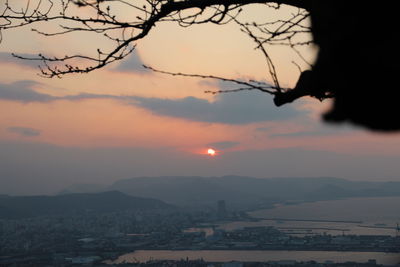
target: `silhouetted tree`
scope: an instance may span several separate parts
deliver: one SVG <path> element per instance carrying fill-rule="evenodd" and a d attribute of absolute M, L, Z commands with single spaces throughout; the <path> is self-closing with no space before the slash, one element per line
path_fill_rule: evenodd
<path fill-rule="evenodd" d="M 136 42 L 146 36 L 158 23 L 169 21 L 176 22 L 181 26 L 186 27 L 196 24 L 210 23 L 217 24 L 236 23 L 257 45 L 267 62 L 272 82 L 268 84 L 263 82 L 228 79 L 211 75 L 203 75 L 165 72 L 150 68 L 155 71 L 176 75 L 211 78 L 236 82 L 240 87 L 230 91 L 249 90 L 259 90 L 274 95 L 274 102 L 278 106 L 291 102 L 303 96 L 310 96 L 319 99 L 334 98 L 333 108 L 323 116 L 325 120 L 333 122 L 347 121 L 375 130 L 393 131 L 400 129 L 400 119 L 397 119 L 397 107 L 399 98 L 397 93 L 398 51 L 396 39 L 398 21 L 395 10 L 390 3 L 353 3 L 356 1 L 324 0 L 278 0 L 274 1 L 248 0 L 42 0 L 12 1 L 5 0 L 1 15 L 0 32 L 6 30 L 34 24 L 51 23 L 58 25 L 58 31 L 52 32 L 33 30 L 45 36 L 54 36 L 77 32 L 96 32 L 113 43 L 113 49 L 107 50 L 97 48 L 95 55 L 68 55 L 60 57 L 51 57 L 40 54 L 36 58 L 17 57 L 29 60 L 40 60 L 43 64 L 41 75 L 48 77 L 59 77 L 68 73 L 87 73 L 124 58 L 134 50 Z M 286 45 L 298 52 L 297 47 L 313 42 L 319 46 L 318 58 L 309 69 L 302 72 L 295 88 L 281 88 L 273 63 L 265 45 Z M 299 8 L 290 18 L 266 23 L 250 23 L 240 21 L 239 16 L 243 6 L 252 4 L 262 4 L 272 9 L 279 9 L 283 4 Z M 122 19 L 118 12 L 122 10 L 132 13 L 130 20 Z M 312 32 L 313 40 L 305 40 L 300 36 Z M 304 21 L 311 18 L 311 26 Z"/>

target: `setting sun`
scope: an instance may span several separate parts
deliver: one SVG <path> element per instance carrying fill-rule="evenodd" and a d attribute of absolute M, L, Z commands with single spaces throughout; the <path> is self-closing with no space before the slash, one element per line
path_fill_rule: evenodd
<path fill-rule="evenodd" d="M 207 150 L 207 154 L 211 156 L 212 156 L 216 155 L 216 151 L 214 149 L 210 148 Z"/>

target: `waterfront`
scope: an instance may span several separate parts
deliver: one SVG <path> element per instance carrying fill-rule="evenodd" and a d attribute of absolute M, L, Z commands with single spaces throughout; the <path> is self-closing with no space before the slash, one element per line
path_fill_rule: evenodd
<path fill-rule="evenodd" d="M 382 198 L 359 198 L 303 203 L 295 205 L 280 205 L 272 209 L 254 211 L 249 213 L 254 218 L 265 218 L 258 221 L 239 221 L 219 223 L 215 229 L 221 229 L 229 231 L 246 227 L 265 226 L 273 226 L 290 234 L 302 230 L 306 234 L 357 235 L 396 235 L 396 223 L 400 221 L 400 197 L 386 197 Z M 376 259 L 379 264 L 396 264 L 400 262 L 400 255 L 396 253 L 374 252 L 332 251 L 293 251 L 276 250 L 272 251 L 258 250 L 139 250 L 121 256 L 114 262 L 118 263 L 125 262 L 146 261 L 150 259 L 165 259 L 178 260 L 183 258 L 196 259 L 203 259 L 207 261 L 221 262 L 234 260 L 243 262 L 256 261 L 268 261 L 285 260 L 308 261 L 313 260 L 319 262 L 329 261 L 340 262 L 350 261 L 365 262 L 371 259 Z M 188 232 L 204 231 L 208 237 L 213 234 L 213 229 L 209 227 L 203 228 L 193 228 Z"/>
<path fill-rule="evenodd" d="M 355 262 L 365 262 L 371 259 L 376 259 L 378 264 L 397 264 L 400 260 L 399 254 L 395 253 L 365 252 L 350 252 L 318 251 L 266 251 L 230 250 L 221 251 L 217 250 L 199 250 L 195 251 L 191 250 L 178 250 L 174 251 L 170 250 L 139 250 L 132 253 L 124 254 L 114 261 L 107 261 L 107 263 L 122 263 L 145 262 L 149 260 L 176 260 L 189 258 L 193 260 L 198 259 L 202 259 L 206 261 L 215 262 L 242 261 L 240 262 L 260 262 L 286 260 L 307 261 L 313 260 L 319 262 L 331 261 L 338 262 L 354 261 Z"/>
<path fill-rule="evenodd" d="M 337 200 L 310 202 L 302 203 L 294 205 L 277 205 L 272 209 L 265 209 L 253 211 L 248 213 L 251 217 L 260 219 L 255 221 L 228 221 L 215 224 L 215 228 L 209 227 L 195 227 L 186 230 L 189 232 L 204 231 L 207 236 L 213 234 L 214 229 L 221 229 L 226 231 L 230 231 L 247 227 L 271 226 L 289 234 L 299 236 L 313 234 L 348 235 L 384 235 L 397 236 L 397 223 L 400 223 L 400 197 L 377 197 L 375 198 L 353 198 Z"/>
<path fill-rule="evenodd" d="M 15 220 L 0 220 L 1 248 L 0 264 L 28 263 L 32 266 L 43 266 L 47 264 L 70 264 L 74 262 L 115 260 L 129 262 L 155 260 L 203 259 L 210 262 L 228 262 L 233 260 L 245 262 L 256 261 L 278 261 L 282 260 L 322 262 L 326 261 L 341 262 L 355 261 L 364 263 L 373 258 L 383 264 L 396 264 L 400 262 L 400 242 L 400 236 L 396 236 L 396 224 L 399 214 L 397 204 L 400 198 L 368 198 L 302 203 L 295 205 L 281 205 L 269 210 L 251 211 L 252 217 L 227 209 L 225 216 L 216 216 L 215 212 L 194 211 L 190 213 L 178 210 L 145 212 L 84 213 L 61 216 L 47 216 Z M 356 215 L 358 211 L 368 212 L 356 206 L 364 203 L 368 210 L 370 219 Z M 363 235 L 354 234 L 353 230 L 358 228 L 367 232 Z M 331 217 L 321 216 L 316 205 L 327 214 L 332 213 Z M 347 212 L 350 216 L 343 216 L 335 207 Z M 386 230 L 390 235 L 381 234 Z"/>
<path fill-rule="evenodd" d="M 388 235 L 395 236 L 397 223 L 400 223 L 400 197 L 379 197 L 374 198 L 354 198 L 335 200 L 311 202 L 302 203 L 294 205 L 278 205 L 272 209 L 267 209 L 248 212 L 252 217 L 261 219 L 260 221 L 252 222 L 228 222 L 219 224 L 219 228 L 229 231 L 235 229 L 252 226 L 272 226 L 290 233 L 291 231 L 299 233 L 298 229 L 303 227 L 304 233 L 325 234 L 337 235 L 341 234 L 368 235 Z"/>
<path fill-rule="evenodd" d="M 261 218 L 269 217 L 280 218 L 316 219 L 323 220 L 331 220 L 362 221 L 365 223 L 391 223 L 400 222 L 400 197 L 371 197 L 367 198 L 351 198 L 334 200 L 311 202 L 307 202 L 294 205 L 280 205 L 273 209 L 258 210 L 250 213 L 251 216 Z"/>

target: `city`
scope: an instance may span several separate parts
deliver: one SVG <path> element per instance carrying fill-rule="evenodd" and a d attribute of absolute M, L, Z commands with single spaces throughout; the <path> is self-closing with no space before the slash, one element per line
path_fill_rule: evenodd
<path fill-rule="evenodd" d="M 261 263 L 238 262 L 225 264 L 208 262 L 201 259 L 165 260 L 155 258 L 135 264 L 118 261 L 119 256 L 136 251 L 183 251 L 187 250 L 196 251 L 305 251 L 341 251 L 400 253 L 400 235 L 355 235 L 349 234 L 333 235 L 325 233 L 317 234 L 308 229 L 289 230 L 284 227 L 280 229 L 270 226 L 245 227 L 228 231 L 217 227 L 223 221 L 256 221 L 244 212 L 230 212 L 226 210 L 224 201 L 218 201 L 215 211 L 184 211 L 170 210 L 117 212 L 98 214 L 91 212 L 81 214 L 58 216 L 49 216 L 12 220 L 0 219 L 0 266 L 68 266 L 89 265 L 100 266 L 100 264 L 127 266 L 265 266 L 284 266 L 288 265 L 305 266 L 340 266 L 335 262 L 325 263 L 326 265 L 310 261 L 302 262 L 291 260 L 272 261 Z M 379 266 L 373 258 L 363 265 L 359 261 L 357 266 Z M 181 259 L 186 259 L 183 253 Z"/>

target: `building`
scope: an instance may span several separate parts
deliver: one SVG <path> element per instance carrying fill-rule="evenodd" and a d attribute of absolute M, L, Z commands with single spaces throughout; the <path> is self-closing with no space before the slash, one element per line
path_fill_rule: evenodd
<path fill-rule="evenodd" d="M 225 200 L 219 200 L 217 204 L 217 214 L 218 218 L 226 218 L 227 215 L 226 206 Z"/>

